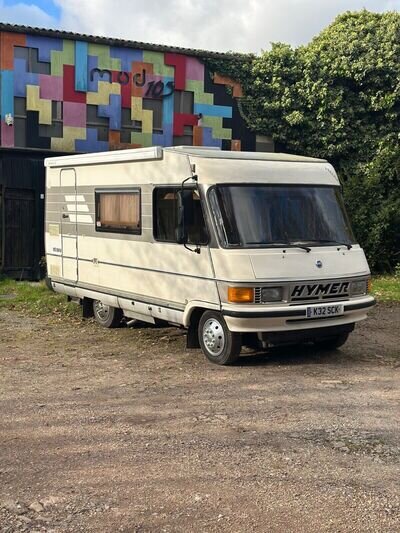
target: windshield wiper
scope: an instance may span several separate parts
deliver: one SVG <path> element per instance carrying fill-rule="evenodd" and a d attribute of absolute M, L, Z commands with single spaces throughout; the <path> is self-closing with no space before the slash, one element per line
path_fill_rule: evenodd
<path fill-rule="evenodd" d="M 347 242 L 343 242 L 334 240 L 324 239 L 317 239 L 319 240 L 314 240 L 309 242 L 321 243 L 330 244 L 330 243 L 336 245 L 346 246 L 349 251 L 352 247 L 352 244 Z"/>
<path fill-rule="evenodd" d="M 268 241 L 264 242 L 260 241 L 256 241 L 252 242 L 248 242 L 245 244 L 252 245 L 264 245 L 281 247 L 285 247 L 300 248 L 310 253 L 311 249 L 311 248 L 302 244 L 296 243 L 298 242 L 286 241 Z"/>
<path fill-rule="evenodd" d="M 311 248 L 303 244 L 293 241 L 286 241 L 288 242 L 283 242 L 284 245 L 291 247 L 295 247 L 300 248 L 306 251 L 307 253 L 311 252 Z"/>

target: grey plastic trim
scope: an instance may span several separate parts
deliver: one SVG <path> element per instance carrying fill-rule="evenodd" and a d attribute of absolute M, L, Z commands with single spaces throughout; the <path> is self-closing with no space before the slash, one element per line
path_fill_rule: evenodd
<path fill-rule="evenodd" d="M 101 294 L 108 295 L 135 301 L 136 302 L 145 304 L 158 306 L 178 311 L 185 311 L 185 305 L 174 302 L 170 302 L 165 300 L 148 297 L 132 293 L 110 289 L 106 289 L 103 287 L 92 284 L 79 282 L 75 283 L 69 283 L 61 278 L 52 277 L 51 281 L 62 285 L 76 289 L 82 289 L 92 291 Z"/>

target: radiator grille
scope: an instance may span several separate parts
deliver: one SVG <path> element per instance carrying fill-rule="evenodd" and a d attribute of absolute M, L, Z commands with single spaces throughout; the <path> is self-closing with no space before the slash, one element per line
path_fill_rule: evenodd
<path fill-rule="evenodd" d="M 339 301 L 348 300 L 351 295 L 350 290 L 351 284 L 351 280 L 346 280 L 341 279 L 335 280 L 309 281 L 301 283 L 282 283 L 283 291 L 283 302 L 287 302 L 291 305 L 312 303 L 316 303 L 324 301 Z M 254 304 L 272 303 L 270 302 L 263 302 L 262 295 L 262 291 L 264 287 L 272 286 L 272 284 L 262 286 L 254 287 Z M 315 285 L 317 294 L 308 295 L 307 295 Z M 318 291 L 320 285 L 324 286 Z M 294 292 L 301 293 L 292 295 Z M 300 290 L 303 285 L 304 290 Z"/>
<path fill-rule="evenodd" d="M 260 287 L 256 287 L 254 290 L 254 301 L 257 305 L 258 304 L 262 303 L 261 298 L 261 294 L 262 288 Z"/>

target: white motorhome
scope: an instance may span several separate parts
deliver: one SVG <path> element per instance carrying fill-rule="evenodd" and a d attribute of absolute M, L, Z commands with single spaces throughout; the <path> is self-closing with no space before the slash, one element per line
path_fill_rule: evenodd
<path fill-rule="evenodd" d="M 319 346 L 337 347 L 345 342 L 355 323 L 367 317 L 367 310 L 374 305 L 374 298 L 368 294 L 370 273 L 363 250 L 355 241 L 343 204 L 339 180 L 332 166 L 324 160 L 274 153 L 231 152 L 195 147 L 150 148 L 48 158 L 46 162 L 46 255 L 49 279 L 55 290 L 82 304 L 84 316 L 93 316 L 102 326 L 115 327 L 125 318 L 153 323 L 164 322 L 188 328 L 187 347 L 200 347 L 212 362 L 225 365 L 236 360 L 243 346 L 312 342 Z"/>

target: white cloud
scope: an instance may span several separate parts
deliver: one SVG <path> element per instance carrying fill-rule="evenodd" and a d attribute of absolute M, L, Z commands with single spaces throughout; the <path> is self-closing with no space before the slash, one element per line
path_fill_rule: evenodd
<path fill-rule="evenodd" d="M 7 16 L 7 20 L 32 25 L 59 27 L 75 32 L 192 48 L 197 48 L 221 51 L 233 50 L 258 52 L 269 47 L 270 42 L 282 41 L 295 45 L 306 43 L 334 19 L 342 11 L 366 8 L 375 11 L 400 10 L 400 0 L 246 0 L 167 0 L 54 0 L 61 9 L 61 19 L 57 22 L 38 8 L 25 4 L 5 8 L 0 2 L 0 15 L 5 21 L 4 12 Z"/>
<path fill-rule="evenodd" d="M 53 28 L 57 28 L 59 22 L 37 6 L 33 4 L 29 4 L 21 2 L 11 6 L 9 5 L 5 6 L 3 1 L 0 1 L 0 18 L 1 22 L 5 23 L 20 24 L 38 27 Z"/>
<path fill-rule="evenodd" d="M 195 48 L 201 48 L 222 51 L 232 50 L 257 52 L 268 47 L 271 41 L 282 41 L 297 45 L 307 42 L 333 20 L 338 13 L 351 9 L 355 10 L 364 8 L 379 11 L 390 9 L 400 9 L 400 0 L 247 0 L 168 0 L 113 0 L 55 0 L 62 8 L 62 25 L 67 28 L 85 32 L 125 38 L 134 40 Z"/>

